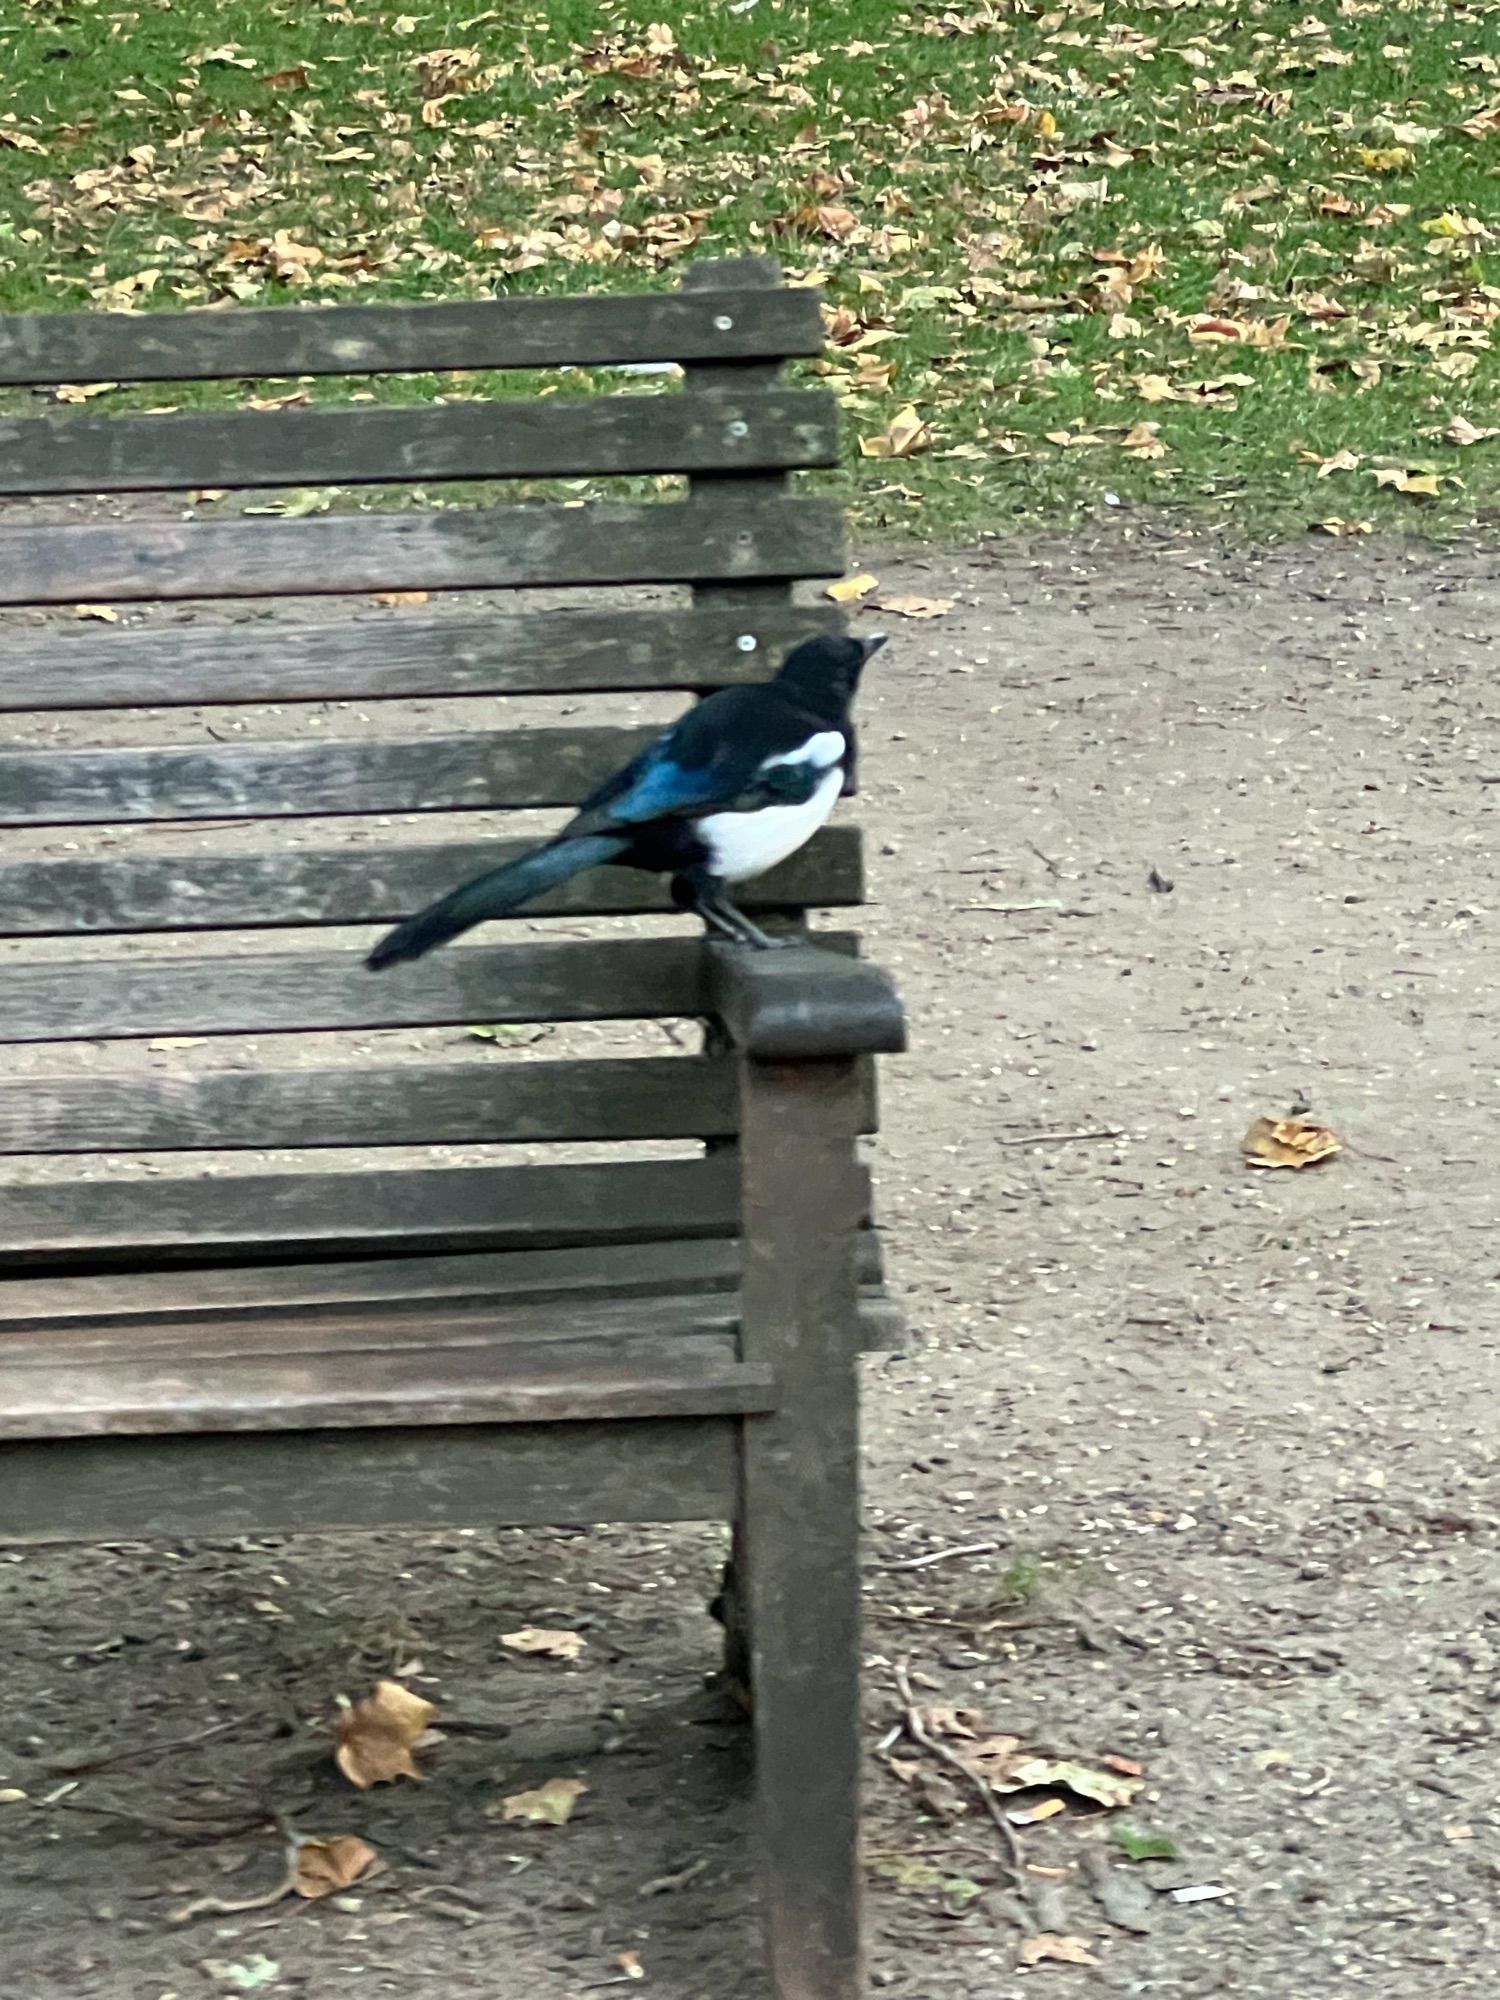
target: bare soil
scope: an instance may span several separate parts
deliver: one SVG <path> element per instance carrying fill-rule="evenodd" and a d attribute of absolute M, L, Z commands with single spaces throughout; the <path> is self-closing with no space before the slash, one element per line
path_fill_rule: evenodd
<path fill-rule="evenodd" d="M 864 817 L 872 832 L 870 951 L 896 969 L 915 1025 L 913 1053 L 887 1065 L 877 1167 L 891 1278 L 912 1325 L 906 1352 L 872 1358 L 866 1378 L 870 1939 L 876 1989 L 915 2000 L 1012 2000 L 1027 1994 L 1476 1995 L 1494 1990 L 1500 1839 L 1494 1712 L 1500 1684 L 1500 1362 L 1496 1338 L 1497 817 L 1497 563 L 1486 550 L 1311 543 L 1263 556 L 1141 527 L 1067 545 L 869 560 L 887 590 L 955 598 L 947 616 L 893 626 L 863 702 Z M 723 1547 L 716 1530 L 307 1536 L 0 1553 L 6 1636 L 0 1739 L 0 1993 L 7 2000 L 185 2000 L 202 1992 L 551 2000 L 638 1981 L 665 2000 L 760 2000 L 745 1734 L 705 1690 L 718 1636 L 702 1612 Z M 1179 1859 L 1129 1862 L 1108 1815 L 1077 1808 L 1023 1831 L 1025 1902 L 1010 1889 L 992 1828 L 954 1791 L 888 1765 L 898 1662 L 926 1701 L 962 1705 L 1047 1752 L 1146 1767 L 1132 1819 L 1173 1839 Z M 382 1673 L 401 1673 L 452 1724 L 424 1783 L 355 1794 L 316 1753 L 315 1724 Z M 366 1835 L 386 1865 L 343 1898 L 173 1919 L 195 1897 L 247 1898 L 278 1879 L 279 1842 L 256 1821 L 268 1798 L 306 1832 Z M 1249 1170 L 1238 1147 L 1251 1118 L 1304 1107 L 1344 1135 L 1340 1157 L 1302 1173 Z M 504 1796 L 561 1773 L 590 1787 L 567 1827 L 514 1826 L 495 1815 Z M 498 1638 L 521 1624 L 579 1626 L 590 1642 L 576 1664 L 516 1660 Z M 1040 1931 L 1081 1938 L 1096 1965 L 1019 1965 L 1022 1938 Z"/>

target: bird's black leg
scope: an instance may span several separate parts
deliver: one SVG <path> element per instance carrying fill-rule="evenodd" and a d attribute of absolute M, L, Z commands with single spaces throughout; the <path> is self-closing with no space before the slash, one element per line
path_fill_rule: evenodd
<path fill-rule="evenodd" d="M 756 949 L 774 949 L 789 941 L 770 936 L 730 903 L 720 882 L 700 866 L 680 870 L 673 876 L 672 895 L 679 907 L 690 910 L 701 917 L 706 925 L 739 944 Z"/>

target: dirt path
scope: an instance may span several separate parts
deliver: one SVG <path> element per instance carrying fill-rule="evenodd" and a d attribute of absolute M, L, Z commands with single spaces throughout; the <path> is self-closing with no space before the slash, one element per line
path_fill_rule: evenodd
<path fill-rule="evenodd" d="M 1264 560 L 1187 540 L 1132 544 L 1118 532 L 1094 546 L 880 562 L 884 587 L 956 598 L 948 616 L 897 628 L 864 702 L 863 761 L 876 893 L 870 949 L 897 969 L 916 1027 L 913 1054 L 887 1067 L 879 1173 L 892 1276 L 915 1329 L 912 1349 L 869 1367 L 869 1731 L 872 1748 L 895 1714 L 890 1663 L 909 1660 L 925 1698 L 967 1706 L 1044 1750 L 1147 1767 L 1134 1819 L 1173 1837 L 1180 1860 L 1127 1864 L 1105 1819 L 1074 1812 L 1024 1832 L 1031 1906 L 1018 1910 L 983 1822 L 871 1760 L 872 1961 L 877 1989 L 913 2000 L 1009 2000 L 1028 1994 L 1480 1994 L 1493 1989 L 1500 1831 L 1493 1709 L 1500 1677 L 1500 1378 L 1496 1336 L 1497 818 L 1500 568 L 1488 553 L 1310 544 Z M 661 2000 L 760 2000 L 744 1839 L 744 1741 L 699 1693 L 714 1641 L 699 1611 L 718 1553 L 711 1534 L 352 1536 L 10 1555 L 0 1568 L 8 1645 L 0 1733 L 0 1997 L 165 2000 L 201 1992 L 561 1999 L 630 1978 L 632 1952 Z M 277 1872 L 264 1837 L 174 1839 L 155 1822 L 196 1811 L 221 1824 L 337 1693 L 399 1668 L 459 1720 L 424 1786 L 358 1796 L 290 1756 L 272 1788 L 308 1829 L 367 1833 L 391 1865 L 342 1900 L 169 1922 L 192 1895 L 250 1895 Z M 1250 1118 L 1303 1103 L 1346 1135 L 1346 1155 L 1307 1174 L 1252 1174 L 1236 1151 Z M 592 1787 L 570 1827 L 517 1830 L 485 1808 L 560 1769 Z M 507 1660 L 498 1633 L 589 1614 L 591 1647 L 574 1667 Z M 1081 1937 L 1097 1966 L 1016 1965 L 1024 1929 Z M 175 1739 L 222 1719 L 222 1736 L 74 1777 L 69 1758 Z M 910 1568 L 910 1558 L 977 1544 L 993 1549 Z M 1165 1891 L 1198 1884 L 1231 1893 L 1178 1904 Z"/>

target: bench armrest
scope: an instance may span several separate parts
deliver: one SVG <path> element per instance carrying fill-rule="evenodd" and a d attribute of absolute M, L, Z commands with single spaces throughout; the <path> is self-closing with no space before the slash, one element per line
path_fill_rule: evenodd
<path fill-rule="evenodd" d="M 812 1061 L 881 1053 L 900 1053 L 906 1046 L 905 1014 L 889 976 L 882 969 L 839 952 L 801 943 L 773 951 L 759 951 L 711 940 L 707 943 L 709 1004 L 740 1054 L 766 1063 Z"/>

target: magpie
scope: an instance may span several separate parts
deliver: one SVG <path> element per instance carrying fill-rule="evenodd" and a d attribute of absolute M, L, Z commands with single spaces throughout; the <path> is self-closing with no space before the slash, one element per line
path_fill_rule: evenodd
<path fill-rule="evenodd" d="M 854 737 L 849 710 L 863 667 L 885 640 L 882 634 L 866 638 L 818 637 L 796 646 L 771 682 L 721 689 L 701 701 L 636 758 L 599 787 L 560 833 L 511 863 L 477 877 L 395 927 L 371 951 L 365 963 L 373 971 L 418 958 L 488 919 L 501 917 L 591 866 L 607 864 L 668 873 L 674 902 L 735 942 L 763 949 L 777 944 L 728 901 L 726 888 L 761 874 L 800 848 L 829 816 L 853 765 Z"/>

